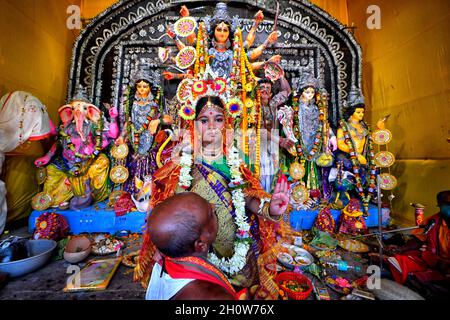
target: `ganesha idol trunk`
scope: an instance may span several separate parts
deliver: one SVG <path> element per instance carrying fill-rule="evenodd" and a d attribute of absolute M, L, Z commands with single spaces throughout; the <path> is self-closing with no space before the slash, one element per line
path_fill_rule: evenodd
<path fill-rule="evenodd" d="M 86 138 L 83 133 L 83 125 L 85 118 L 84 114 L 79 110 L 78 109 L 74 111 L 74 116 L 76 127 L 77 132 L 83 142 L 86 141 Z"/>

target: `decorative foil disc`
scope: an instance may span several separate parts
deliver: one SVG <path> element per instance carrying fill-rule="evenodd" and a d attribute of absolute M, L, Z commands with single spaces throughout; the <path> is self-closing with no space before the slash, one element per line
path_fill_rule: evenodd
<path fill-rule="evenodd" d="M 48 194 L 44 192 L 40 192 L 33 197 L 31 202 L 32 208 L 36 210 L 41 211 L 48 209 L 51 205 L 53 201 L 51 196 Z"/>
<path fill-rule="evenodd" d="M 397 180 L 393 175 L 386 173 L 382 173 L 384 174 L 380 174 L 380 188 L 383 190 L 390 190 L 394 189 L 397 185 Z"/>
<path fill-rule="evenodd" d="M 195 48 L 191 46 L 186 46 L 186 47 L 180 50 L 176 57 L 176 64 L 178 68 L 182 69 L 186 69 L 192 65 L 195 62 L 196 54 Z"/>
<path fill-rule="evenodd" d="M 388 143 L 392 140 L 392 134 L 390 130 L 386 129 L 381 129 L 374 131 L 372 134 L 372 138 L 375 144 L 382 145 L 384 145 Z"/>
<path fill-rule="evenodd" d="M 377 153 L 376 153 L 374 158 L 375 162 L 378 167 L 386 168 L 389 167 L 394 164 L 395 160 L 395 157 L 391 152 L 387 151 L 381 151 Z"/>
<path fill-rule="evenodd" d="M 303 166 L 299 163 L 298 162 L 294 162 L 290 165 L 289 172 L 289 173 L 292 179 L 297 180 L 299 180 L 303 178 L 305 174 L 305 170 Z"/>
<path fill-rule="evenodd" d="M 111 155 L 116 159 L 120 160 L 126 158 L 129 152 L 129 149 L 126 143 L 122 143 L 124 144 L 114 145 L 111 149 Z"/>
<path fill-rule="evenodd" d="M 40 185 L 44 183 L 46 181 L 47 177 L 47 171 L 45 167 L 41 167 L 37 168 L 36 176 L 38 184 Z"/>
<path fill-rule="evenodd" d="M 174 31 L 177 36 L 182 37 L 187 37 L 191 35 L 195 30 L 196 26 L 197 28 L 197 23 L 193 17 L 183 17 L 176 21 L 174 25 Z"/>
<path fill-rule="evenodd" d="M 177 100 L 181 103 L 186 102 L 190 95 L 191 95 L 192 85 L 192 80 L 190 79 L 183 79 L 179 84 L 177 90 Z"/>
<path fill-rule="evenodd" d="M 110 172 L 110 178 L 113 183 L 123 183 L 128 179 L 129 173 L 127 168 L 123 166 L 119 165 L 114 167 L 113 167 Z"/>
<path fill-rule="evenodd" d="M 307 189 L 304 185 L 300 184 L 297 184 L 292 190 L 291 198 L 297 203 L 305 203 L 309 198 L 309 193 Z"/>

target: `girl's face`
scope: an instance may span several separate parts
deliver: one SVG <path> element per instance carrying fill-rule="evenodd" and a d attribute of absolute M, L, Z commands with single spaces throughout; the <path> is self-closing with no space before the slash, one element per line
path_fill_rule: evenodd
<path fill-rule="evenodd" d="M 305 89 L 304 89 L 302 93 L 302 99 L 305 101 L 311 101 L 314 97 L 315 93 L 315 89 L 313 87 L 309 87 Z"/>
<path fill-rule="evenodd" d="M 353 112 L 352 118 L 353 120 L 358 121 L 358 122 L 363 120 L 364 116 L 365 109 L 363 108 L 356 108 L 354 114 Z"/>
<path fill-rule="evenodd" d="M 140 97 L 144 97 L 144 98 L 148 96 L 150 91 L 150 85 L 147 83 L 143 81 L 137 83 L 136 87 L 136 91 Z"/>
<path fill-rule="evenodd" d="M 227 25 L 223 22 L 216 26 L 214 32 L 214 36 L 217 42 L 220 43 L 226 43 L 226 42 L 229 37 L 229 29 Z"/>
<path fill-rule="evenodd" d="M 222 136 L 222 132 L 225 126 L 225 121 L 223 112 L 216 110 L 217 106 L 212 108 L 207 108 L 199 114 L 197 119 L 202 139 L 202 143 L 212 144 L 217 145 L 221 145 L 223 137 Z"/>

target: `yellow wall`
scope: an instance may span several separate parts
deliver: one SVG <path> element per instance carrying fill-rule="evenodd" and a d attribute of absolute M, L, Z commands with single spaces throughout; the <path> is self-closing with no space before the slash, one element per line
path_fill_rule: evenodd
<path fill-rule="evenodd" d="M 368 118 L 372 123 L 382 116 L 392 114 L 386 125 L 393 133 L 394 138 L 389 147 L 399 160 L 392 168 L 394 175 L 398 176 L 399 186 L 395 190 L 394 211 L 400 221 L 412 222 L 414 214 L 409 202 L 419 202 L 427 205 L 426 216 L 437 212 L 435 196 L 437 192 L 450 188 L 450 144 L 446 141 L 450 134 L 450 43 L 447 38 L 450 33 L 450 2 L 446 0 L 423 1 L 419 0 L 348 0 L 349 22 L 354 22 L 357 27 L 355 35 L 363 50 L 363 87 L 369 109 Z M 381 30 L 369 30 L 366 26 L 366 10 L 369 5 L 378 5 L 381 10 Z"/>
<path fill-rule="evenodd" d="M 77 33 L 66 28 L 66 20 L 68 16 L 65 11 L 70 4 L 80 4 L 80 0 L 60 0 L 56 1 L 36 0 L 2 0 L 0 14 L 0 96 L 10 91 L 21 90 L 30 92 L 45 104 L 49 110 L 50 115 L 54 121 L 58 121 L 57 108 L 65 103 L 68 74 L 72 49 Z"/>
<path fill-rule="evenodd" d="M 118 1 L 116 0 L 81 0 L 81 5 L 82 17 L 86 19 L 91 19 L 93 18 Z"/>
<path fill-rule="evenodd" d="M 324 10 L 343 24 L 348 26 L 348 17 L 347 0 L 310 0 L 310 2 L 316 5 L 322 9 Z M 348 0 L 351 1 L 353 0 Z"/>
<path fill-rule="evenodd" d="M 347 24 L 348 20 L 347 0 L 311 0 L 311 2 L 324 10 L 344 24 Z M 82 16 L 87 19 L 91 19 L 112 5 L 118 1 L 116 0 L 81 0 Z"/>

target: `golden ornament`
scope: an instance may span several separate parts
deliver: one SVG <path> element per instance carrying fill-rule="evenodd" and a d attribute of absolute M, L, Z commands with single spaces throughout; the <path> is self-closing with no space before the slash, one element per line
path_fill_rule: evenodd
<path fill-rule="evenodd" d="M 307 189 L 304 185 L 300 184 L 297 184 L 292 190 L 291 198 L 297 203 L 305 203 L 309 198 L 309 193 Z"/>
<path fill-rule="evenodd" d="M 375 130 L 372 134 L 372 138 L 375 144 L 380 145 L 385 145 L 389 143 L 392 139 L 392 134 L 390 130 L 386 129 L 377 129 L 379 130 Z"/>
<path fill-rule="evenodd" d="M 289 172 L 289 173 L 292 179 L 297 180 L 299 180 L 303 178 L 305 174 L 305 170 L 303 166 L 299 163 L 298 162 L 294 162 L 290 165 Z"/>
<path fill-rule="evenodd" d="M 380 188 L 383 190 L 390 190 L 394 189 L 397 185 L 397 179 L 392 175 L 388 173 L 382 173 L 384 174 L 380 174 Z"/>
<path fill-rule="evenodd" d="M 119 165 L 114 167 L 113 167 L 110 172 L 110 178 L 113 183 L 117 183 L 118 184 L 123 183 L 128 179 L 129 173 L 127 168 L 123 166 Z"/>
<path fill-rule="evenodd" d="M 395 160 L 395 155 L 388 151 L 381 151 L 376 154 L 375 154 L 374 158 L 375 162 L 378 167 L 386 168 L 391 166 L 394 164 Z"/>
<path fill-rule="evenodd" d="M 129 149 L 126 143 L 121 143 L 123 144 L 115 145 L 111 148 L 111 155 L 116 159 L 120 160 L 125 159 L 129 152 Z"/>

